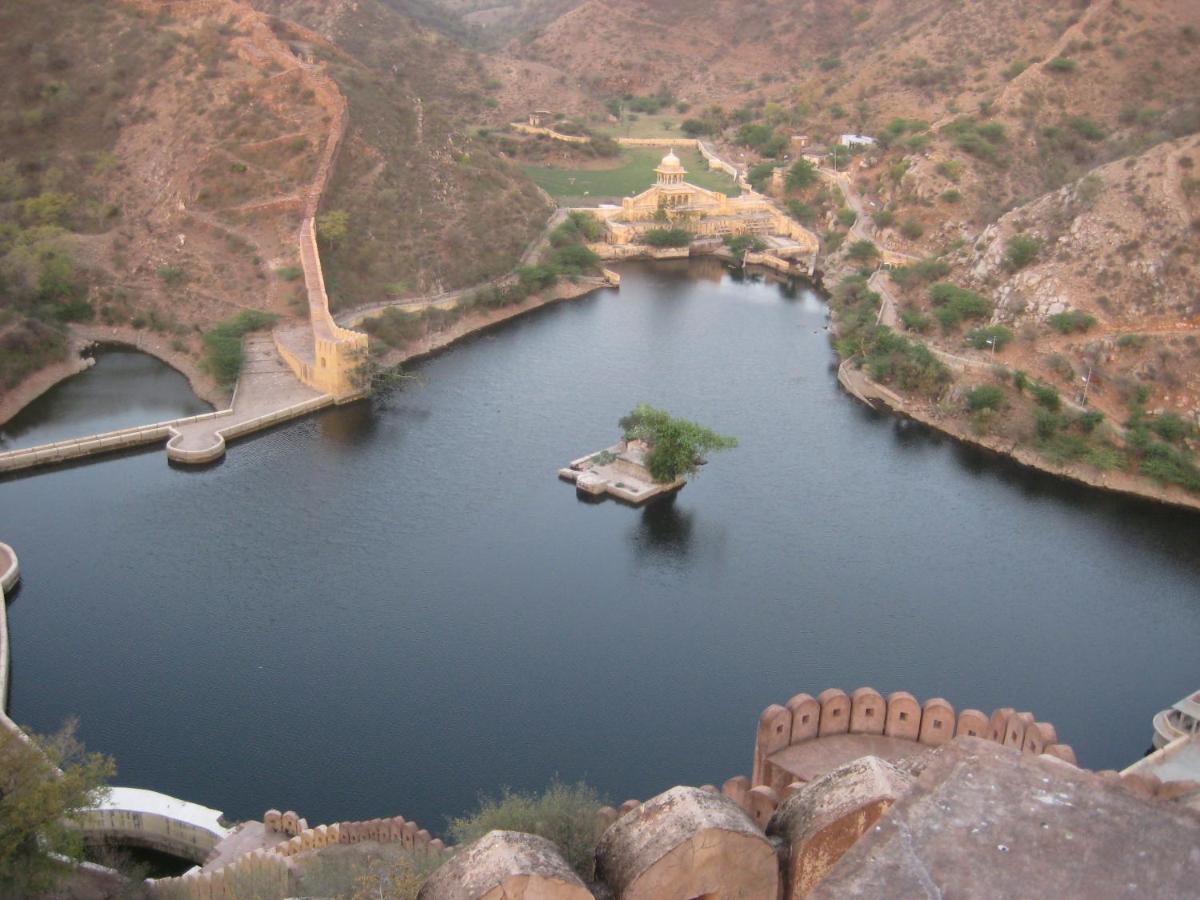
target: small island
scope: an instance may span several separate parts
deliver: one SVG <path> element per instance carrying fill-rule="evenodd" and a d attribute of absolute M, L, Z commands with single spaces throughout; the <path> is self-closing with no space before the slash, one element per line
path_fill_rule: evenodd
<path fill-rule="evenodd" d="M 678 491 L 686 482 L 686 475 L 695 473 L 705 462 L 704 453 L 737 446 L 737 439 L 719 434 L 690 420 L 675 418 L 665 411 L 641 404 L 618 422 L 623 436 L 615 445 L 571 462 L 568 467 L 559 470 L 559 477 L 575 484 L 579 495 L 600 498 L 607 494 L 627 503 L 639 505 L 655 497 Z"/>

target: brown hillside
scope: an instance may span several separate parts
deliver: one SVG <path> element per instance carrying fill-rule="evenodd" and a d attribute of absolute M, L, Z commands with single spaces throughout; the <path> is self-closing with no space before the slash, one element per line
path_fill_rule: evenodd
<path fill-rule="evenodd" d="M 295 236 L 303 203 L 314 185 L 340 102 L 336 89 L 271 30 L 263 16 L 232 2 L 96 4 L 14 2 L 0 10 L 0 39 L 9 63 L 0 98 L 7 127 L 0 130 L 0 155 L 6 176 L 0 200 L 0 220 L 5 222 L 0 264 L 5 276 L 2 302 L 9 336 L 19 331 L 47 336 L 68 320 L 89 321 L 139 330 L 181 355 L 199 354 L 198 331 L 244 308 L 287 312 L 293 287 L 278 273 L 296 262 Z M 3 386 L 11 387 L 24 372 L 11 367 Z M 13 353 L 37 364 L 47 356 Z"/>
<path fill-rule="evenodd" d="M 442 35 L 422 29 L 383 3 L 367 0 L 356 2 L 307 3 L 294 0 L 257 0 L 258 8 L 298 21 L 327 38 L 339 52 L 321 55 L 350 105 L 350 127 L 322 209 L 349 213 L 349 238 L 327 248 L 326 271 L 334 304 L 344 307 L 407 294 L 464 287 L 507 272 L 545 223 L 550 209 L 527 178 L 476 136 L 476 127 L 494 103 L 485 60 Z"/>

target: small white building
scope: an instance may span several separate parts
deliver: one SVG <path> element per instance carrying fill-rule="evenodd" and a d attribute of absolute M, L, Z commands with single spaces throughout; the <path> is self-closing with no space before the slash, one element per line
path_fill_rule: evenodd
<path fill-rule="evenodd" d="M 856 146 L 874 146 L 877 142 L 875 138 L 863 135 L 849 133 L 840 135 L 839 142 L 841 146 L 851 147 Z"/>

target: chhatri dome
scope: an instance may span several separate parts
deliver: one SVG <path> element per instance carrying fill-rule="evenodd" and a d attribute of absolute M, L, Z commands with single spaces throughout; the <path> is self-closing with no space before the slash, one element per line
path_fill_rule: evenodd
<path fill-rule="evenodd" d="M 658 184 L 663 185 L 678 184 L 682 183 L 686 171 L 682 165 L 680 160 L 674 153 L 672 148 L 663 158 L 660 164 L 655 170 L 657 177 Z"/>

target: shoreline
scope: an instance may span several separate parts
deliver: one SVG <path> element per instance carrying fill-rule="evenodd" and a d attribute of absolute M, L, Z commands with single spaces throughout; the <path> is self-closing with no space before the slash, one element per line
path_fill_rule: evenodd
<path fill-rule="evenodd" d="M 584 296 L 593 292 L 614 286 L 599 278 L 582 278 L 577 283 L 563 282 L 544 294 L 533 295 L 520 303 L 483 313 L 474 313 L 459 320 L 446 329 L 400 348 L 391 348 L 379 357 L 379 363 L 384 370 L 393 370 L 407 363 L 420 361 L 433 357 L 453 345 L 475 335 L 483 334 L 512 319 L 545 307 Z"/>
<path fill-rule="evenodd" d="M 166 337 L 127 326 L 103 326 L 73 323 L 68 328 L 68 357 L 36 371 L 0 398 L 0 426 L 6 425 L 29 405 L 58 384 L 86 371 L 94 362 L 85 353 L 97 346 L 110 345 L 131 348 L 154 357 L 177 371 L 187 379 L 194 394 L 215 409 L 228 404 L 231 394 L 220 389 L 189 353 L 172 350 Z"/>
<path fill-rule="evenodd" d="M 972 434 L 969 430 L 871 380 L 865 373 L 841 360 L 837 372 L 837 382 L 850 397 L 875 409 L 874 402 L 880 402 L 892 416 L 913 420 L 957 442 L 980 449 L 1028 469 L 1105 492 L 1200 512 L 1200 498 L 1182 489 L 1149 483 L 1143 478 L 1122 471 L 1100 472 L 1081 466 L 1058 467 L 1045 460 L 1032 449 Z M 172 350 L 165 338 L 126 326 L 71 325 L 69 329 L 69 357 L 34 373 L 0 400 L 0 427 L 55 385 L 87 370 L 91 363 L 81 355 L 93 346 L 106 344 L 130 347 L 153 356 L 186 376 L 194 394 L 217 409 L 231 397 L 220 389 L 189 354 Z M 561 282 L 545 294 L 535 295 L 518 304 L 462 318 L 448 328 L 401 348 L 390 348 L 378 358 L 381 368 L 387 371 L 427 359 L 472 336 L 483 334 L 503 323 L 539 309 L 586 295 L 613 285 L 601 279 L 590 277 L 574 282 Z M 820 290 L 820 281 L 815 277 L 808 279 Z M 630 256 L 627 261 L 652 258 Z M 724 258 L 721 252 L 704 254 Z"/>
<path fill-rule="evenodd" d="M 923 405 L 915 403 L 870 379 L 865 373 L 848 365 L 849 359 L 839 363 L 837 379 L 846 394 L 874 409 L 874 400 L 882 404 L 891 416 L 915 421 L 957 442 L 982 450 L 1027 469 L 1108 493 L 1200 512 L 1200 496 L 1190 494 L 1183 489 L 1156 485 L 1139 476 L 1120 471 L 1103 472 L 1082 466 L 1057 467 L 1047 461 L 1030 448 L 976 435 L 954 422 L 943 419 Z"/>

